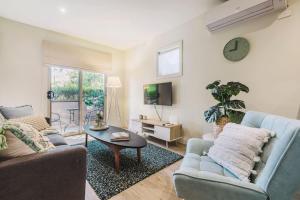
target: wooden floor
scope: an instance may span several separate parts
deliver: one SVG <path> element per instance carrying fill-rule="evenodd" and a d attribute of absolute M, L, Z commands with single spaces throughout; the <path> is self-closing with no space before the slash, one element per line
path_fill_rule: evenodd
<path fill-rule="evenodd" d="M 126 190 L 111 198 L 111 200 L 180 200 L 176 196 L 173 186 L 172 179 L 172 174 L 175 170 L 179 168 L 180 164 L 183 161 L 179 161 L 149 177 L 134 185 Z M 99 200 L 96 194 L 87 181 L 86 186 L 86 200 Z M 185 151 L 185 146 L 181 144 L 176 145 L 178 146 L 172 145 L 171 144 L 168 149 L 183 155 Z M 155 143 L 164 148 L 164 144 L 159 141 L 155 141 Z M 74 143 L 74 138 L 73 141 Z"/>

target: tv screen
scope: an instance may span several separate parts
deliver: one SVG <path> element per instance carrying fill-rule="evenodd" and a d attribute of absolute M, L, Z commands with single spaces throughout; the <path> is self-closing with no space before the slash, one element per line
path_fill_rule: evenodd
<path fill-rule="evenodd" d="M 144 85 L 144 104 L 151 105 L 161 105 L 172 106 L 172 83 L 170 82 L 166 82 L 168 83 L 150 84 Z"/>

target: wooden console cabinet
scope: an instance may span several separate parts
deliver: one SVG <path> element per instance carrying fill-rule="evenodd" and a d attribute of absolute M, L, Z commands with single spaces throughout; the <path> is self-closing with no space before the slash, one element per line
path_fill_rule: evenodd
<path fill-rule="evenodd" d="M 176 141 L 182 138 L 182 126 L 179 124 L 166 125 L 165 126 L 166 122 L 164 122 L 153 120 L 140 120 L 134 119 L 132 120 L 131 121 L 131 128 L 130 126 L 131 131 L 141 134 L 160 139 L 165 141 L 166 142 L 166 146 L 168 147 L 168 143 L 171 142 Z"/>

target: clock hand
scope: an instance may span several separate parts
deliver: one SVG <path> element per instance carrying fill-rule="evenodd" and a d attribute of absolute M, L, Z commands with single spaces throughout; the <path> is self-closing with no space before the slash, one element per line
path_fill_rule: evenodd
<path fill-rule="evenodd" d="M 235 48 L 228 51 L 232 52 L 238 50 L 238 41 L 236 39 L 235 44 Z"/>

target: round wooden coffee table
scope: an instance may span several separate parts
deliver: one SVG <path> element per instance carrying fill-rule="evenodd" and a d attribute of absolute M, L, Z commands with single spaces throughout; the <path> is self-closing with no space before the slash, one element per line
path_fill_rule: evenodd
<path fill-rule="evenodd" d="M 87 147 L 88 143 L 88 136 L 90 136 L 94 138 L 98 141 L 108 146 L 114 153 L 115 165 L 115 169 L 116 173 L 120 173 L 120 152 L 122 149 L 129 148 L 136 149 L 137 151 L 137 159 L 139 163 L 141 160 L 141 148 L 145 147 L 147 145 L 147 141 L 142 137 L 125 129 L 124 129 L 117 127 L 111 126 L 106 130 L 100 131 L 96 131 L 90 130 L 90 127 L 91 126 L 87 125 L 83 127 L 86 134 L 85 146 Z M 115 132 L 125 132 L 129 133 L 130 139 L 129 141 L 118 141 L 120 142 L 111 141 L 111 134 Z"/>

